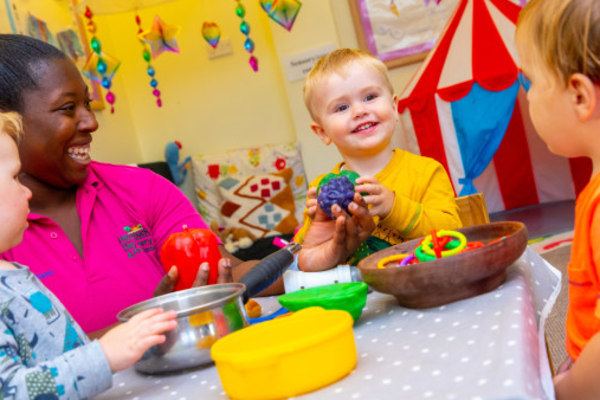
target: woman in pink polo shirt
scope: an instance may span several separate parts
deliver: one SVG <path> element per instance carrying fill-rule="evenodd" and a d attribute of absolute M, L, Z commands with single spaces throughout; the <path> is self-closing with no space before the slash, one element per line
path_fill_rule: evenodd
<path fill-rule="evenodd" d="M 92 134 L 99 126 L 91 110 L 88 89 L 76 67 L 66 55 L 52 46 L 41 41 L 22 35 L 0 35 L 0 111 L 17 111 L 23 116 L 24 134 L 19 149 L 22 165 L 20 179 L 33 193 L 30 205 L 29 226 L 20 245 L 0 255 L 2 259 L 19 262 L 28 266 L 61 301 L 87 333 L 98 331 L 116 322 L 116 314 L 125 307 L 149 298 L 157 291 L 162 293 L 172 290 L 177 271 L 165 273 L 159 259 L 159 249 L 171 233 L 179 231 L 184 224 L 191 228 L 208 228 L 187 198 L 170 182 L 146 169 L 95 162 L 89 157 Z M 341 246 L 358 245 L 361 234 L 374 228 L 366 206 L 362 205 L 351 219 L 341 215 L 335 220 L 323 220 L 308 232 L 310 245 L 320 258 L 340 251 Z M 243 262 L 231 256 L 221 245 L 222 260 L 220 264 L 221 282 L 242 276 L 255 262 Z M 282 286 L 280 281 L 268 288 L 265 294 L 281 292 Z M 206 282 L 206 272 L 200 270 L 199 280 Z"/>

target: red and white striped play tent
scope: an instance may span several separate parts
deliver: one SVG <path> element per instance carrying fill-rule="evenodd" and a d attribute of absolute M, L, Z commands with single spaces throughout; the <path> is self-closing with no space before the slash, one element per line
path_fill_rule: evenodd
<path fill-rule="evenodd" d="M 490 212 L 504 210 L 541 203 L 573 199 L 588 181 L 592 164 L 586 159 L 566 159 L 552 154 L 535 132 L 528 114 L 526 94 L 519 82 L 519 65 L 514 38 L 516 21 L 521 7 L 510 0 L 460 0 L 437 43 L 399 98 L 398 110 L 401 118 L 407 150 L 434 158 L 443 164 L 450 176 L 457 195 L 483 192 Z"/>

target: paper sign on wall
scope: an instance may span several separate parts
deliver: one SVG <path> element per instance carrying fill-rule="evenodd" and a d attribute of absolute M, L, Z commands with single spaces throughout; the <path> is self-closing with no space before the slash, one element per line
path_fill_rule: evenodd
<path fill-rule="evenodd" d="M 285 57 L 285 63 L 288 79 L 291 82 L 304 79 L 318 59 L 337 48 L 332 43 L 309 51 Z"/>

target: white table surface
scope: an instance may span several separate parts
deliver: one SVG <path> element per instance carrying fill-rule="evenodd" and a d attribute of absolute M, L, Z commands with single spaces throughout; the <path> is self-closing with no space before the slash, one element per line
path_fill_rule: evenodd
<path fill-rule="evenodd" d="M 357 366 L 348 376 L 322 389 L 297 397 L 303 399 L 471 399 L 553 399 L 554 395 L 543 333 L 543 325 L 560 290 L 560 273 L 528 247 L 522 257 L 509 268 L 506 281 L 494 290 L 482 295 L 434 308 L 417 310 L 400 307 L 392 296 L 374 292 L 368 295 L 367 304 L 354 328 L 358 357 Z M 167 375 L 145 376 L 131 369 L 115 374 L 112 389 L 102 394 L 98 399 L 155 399 L 166 400 L 227 399 L 214 364 L 204 367 Z M 263 306 L 263 315 L 279 308 L 275 298 L 259 299 Z"/>

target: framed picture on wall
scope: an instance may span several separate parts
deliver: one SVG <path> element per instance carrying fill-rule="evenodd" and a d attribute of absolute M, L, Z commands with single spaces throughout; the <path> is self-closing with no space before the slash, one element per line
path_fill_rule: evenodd
<path fill-rule="evenodd" d="M 385 62 L 389 69 L 423 60 L 429 51 L 433 48 L 445 25 L 451 16 L 460 0 L 443 0 L 438 2 L 434 0 L 348 0 L 358 41 L 361 48 L 368 51 Z"/>
<path fill-rule="evenodd" d="M 0 20 L 0 30 L 4 33 L 16 33 L 31 36 L 44 41 L 60 49 L 71 58 L 78 68 L 82 70 L 91 52 L 86 36 L 85 29 L 81 17 L 76 12 L 76 0 L 50 2 L 46 0 L 5 0 L 5 13 Z M 82 74 L 83 78 L 87 85 L 92 99 L 91 107 L 95 110 L 100 110 L 104 108 L 104 103 L 100 86 L 97 82 L 92 81 Z"/>

